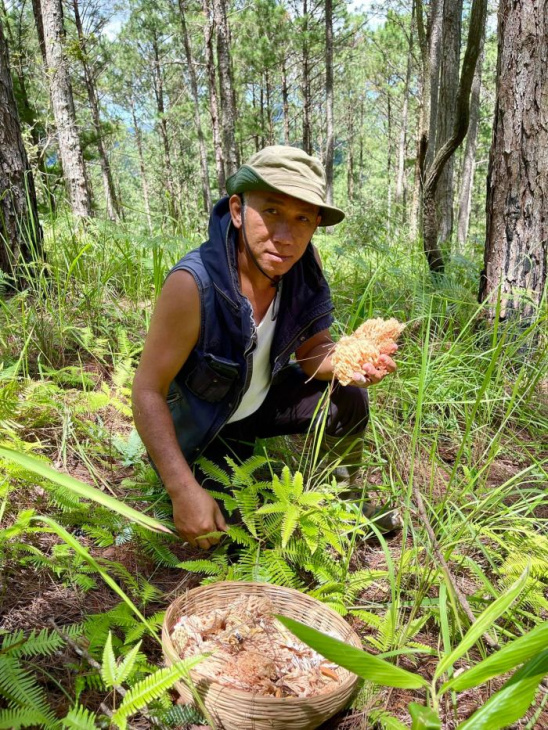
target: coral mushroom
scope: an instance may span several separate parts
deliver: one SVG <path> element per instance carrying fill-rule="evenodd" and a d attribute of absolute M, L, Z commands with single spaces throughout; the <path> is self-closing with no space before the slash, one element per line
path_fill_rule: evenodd
<path fill-rule="evenodd" d="M 406 326 L 393 318 L 386 320 L 377 318 L 367 320 L 350 335 L 342 337 L 333 349 L 332 358 L 335 376 L 341 384 L 347 385 L 353 381 L 355 372 L 361 373 L 363 364 L 370 363 L 375 367 L 379 367 L 379 357 L 383 354 L 391 354 L 393 350 L 393 345 Z"/>

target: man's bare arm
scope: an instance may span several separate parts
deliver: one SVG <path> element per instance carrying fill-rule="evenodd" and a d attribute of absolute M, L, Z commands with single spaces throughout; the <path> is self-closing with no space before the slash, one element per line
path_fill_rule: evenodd
<path fill-rule="evenodd" d="M 182 536 L 193 543 L 199 535 L 227 527 L 215 501 L 196 481 L 178 443 L 166 398 L 170 383 L 183 365 L 197 342 L 200 328 L 200 301 L 197 286 L 191 274 L 184 271 L 177 271 L 169 277 L 159 297 L 152 319 L 140 362 L 134 379 L 132 395 L 135 424 L 173 502 L 175 525 Z M 217 540 L 197 540 L 199 547 L 207 548 Z"/>

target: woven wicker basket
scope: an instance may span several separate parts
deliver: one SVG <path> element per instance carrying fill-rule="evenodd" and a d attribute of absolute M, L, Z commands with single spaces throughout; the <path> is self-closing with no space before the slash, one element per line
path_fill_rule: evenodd
<path fill-rule="evenodd" d="M 208 710 L 221 729 L 230 730 L 313 730 L 346 706 L 357 687 L 358 677 L 344 669 L 338 667 L 337 671 L 342 681 L 337 689 L 326 694 L 305 698 L 273 698 L 229 688 L 214 682 L 196 679 L 198 689 Z M 230 582 L 226 581 L 193 589 L 176 599 L 167 610 L 162 629 L 162 639 L 164 656 L 168 666 L 180 659 L 170 637 L 174 625 L 182 615 L 200 614 L 219 607 L 224 607 L 243 595 L 261 595 L 269 598 L 277 612 L 303 622 L 314 628 L 336 634 L 341 640 L 361 648 L 361 640 L 340 615 L 319 601 L 296 590 L 260 583 Z M 192 702 L 192 695 L 186 686 L 180 682 L 175 685 L 185 703 Z"/>

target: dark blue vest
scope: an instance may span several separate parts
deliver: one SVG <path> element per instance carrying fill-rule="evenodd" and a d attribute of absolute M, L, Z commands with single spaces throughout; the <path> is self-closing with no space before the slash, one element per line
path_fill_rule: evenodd
<path fill-rule="evenodd" d="M 240 292 L 237 265 L 237 231 L 231 223 L 227 196 L 215 205 L 209 223 L 209 240 L 182 258 L 171 271 L 186 270 L 192 274 L 198 287 L 201 305 L 201 328 L 198 342 L 171 385 L 167 399 L 180 447 L 188 462 L 192 463 L 215 437 L 237 408 L 249 384 L 252 370 L 252 355 L 256 342 L 256 331 L 250 301 Z M 279 310 L 271 351 L 272 378 L 276 377 L 287 363 L 292 353 L 307 339 L 330 326 L 333 308 L 328 285 L 309 245 L 303 256 L 283 278 Z"/>

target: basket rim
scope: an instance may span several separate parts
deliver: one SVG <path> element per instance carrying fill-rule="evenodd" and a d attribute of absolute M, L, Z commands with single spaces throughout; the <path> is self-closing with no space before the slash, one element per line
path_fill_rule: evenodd
<path fill-rule="evenodd" d="M 252 697 L 254 702 L 258 701 L 262 704 L 275 706 L 288 704 L 292 706 L 309 705 L 319 698 L 323 700 L 334 698 L 353 687 L 360 681 L 360 677 L 349 670 L 344 670 L 349 672 L 349 676 L 345 679 L 334 689 L 324 693 L 305 697 L 286 697 L 278 698 L 266 696 L 256 692 L 249 692 L 239 689 L 226 686 L 215 681 L 204 678 L 194 680 L 191 671 L 190 676 L 196 684 L 198 691 L 202 690 L 200 686 L 201 682 L 208 692 L 228 693 L 236 699 L 248 702 Z M 193 593 L 202 592 L 221 586 L 252 586 L 261 589 L 268 589 L 288 593 L 309 599 L 319 605 L 325 612 L 334 616 L 339 620 L 345 619 L 333 609 L 312 596 L 292 588 L 266 583 L 246 581 L 218 581 L 220 582 L 195 587 L 186 591 L 173 600 L 168 607 L 162 625 L 162 635 L 165 631 L 170 639 L 170 631 L 167 625 L 167 611 L 177 602 Z M 349 637 L 352 637 L 362 648 L 362 643 L 358 635 L 348 623 Z M 165 660 L 173 661 L 166 656 L 165 645 L 163 635 L 162 638 L 162 648 Z"/>

